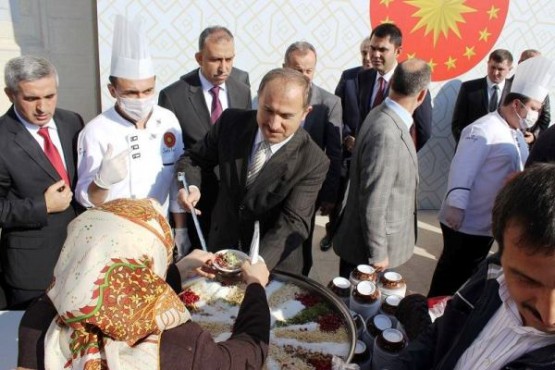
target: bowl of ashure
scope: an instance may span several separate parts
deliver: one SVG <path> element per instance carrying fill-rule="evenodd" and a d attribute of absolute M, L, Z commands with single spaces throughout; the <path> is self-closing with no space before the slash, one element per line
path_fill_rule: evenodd
<path fill-rule="evenodd" d="M 213 260 L 213 267 L 219 272 L 225 275 L 230 275 L 237 274 L 241 271 L 241 267 L 245 261 L 249 259 L 248 255 L 238 250 L 230 249 L 225 249 L 219 251 L 215 253 L 215 257 Z"/>

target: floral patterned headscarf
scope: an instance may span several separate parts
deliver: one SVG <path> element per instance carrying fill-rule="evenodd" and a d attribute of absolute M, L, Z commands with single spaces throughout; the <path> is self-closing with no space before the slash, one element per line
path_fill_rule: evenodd
<path fill-rule="evenodd" d="M 67 238 L 54 271 L 54 280 L 47 293 L 59 313 L 50 326 L 45 339 L 45 364 L 47 369 L 159 369 L 159 341 L 162 331 L 175 327 L 189 320 L 190 314 L 165 280 L 167 269 L 172 257 L 173 241 L 170 227 L 162 214 L 160 205 L 149 199 L 136 200 L 118 199 L 89 210 L 78 217 L 69 225 Z"/>

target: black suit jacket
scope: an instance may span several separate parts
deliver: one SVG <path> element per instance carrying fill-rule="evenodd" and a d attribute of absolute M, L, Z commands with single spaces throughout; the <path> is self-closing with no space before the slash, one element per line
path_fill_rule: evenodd
<path fill-rule="evenodd" d="M 534 164 L 534 163 L 555 162 L 555 125 L 552 125 L 541 135 L 533 145 L 526 163 L 526 168 Z"/>
<path fill-rule="evenodd" d="M 258 128 L 255 111 L 228 109 L 222 115 L 203 140 L 187 150 L 176 166 L 176 171 L 184 171 L 190 184 L 200 186 L 202 194 L 201 172 L 219 166 L 220 172 L 220 184 L 217 201 L 212 213 L 212 220 L 208 250 L 215 251 L 237 245 L 248 253 L 255 220 L 260 221 L 260 253 L 270 269 L 276 268 L 300 274 L 303 264 L 301 245 L 308 235 L 318 193 L 328 170 L 329 161 L 304 129 L 299 129 L 290 140 L 271 157 L 262 169 L 254 183 L 247 190 L 246 183 L 248 163 Z"/>
<path fill-rule="evenodd" d="M 432 128 L 432 113 L 431 96 L 428 90 L 424 102 L 414 111 L 413 118 L 417 135 L 417 151 L 422 148 L 431 136 Z M 377 76 L 377 71 L 373 69 L 369 69 L 360 72 L 357 77 L 359 90 L 358 99 L 360 114 L 360 122 L 364 122 L 364 121 L 370 110 L 370 101 Z"/>
<path fill-rule="evenodd" d="M 75 201 L 63 212 L 47 214 L 44 193 L 49 186 L 61 179 L 37 142 L 18 119 L 12 107 L 0 120 L 0 205 L 0 222 L 2 229 L 0 241 L 0 260 L 6 283 L 13 288 L 36 290 L 46 289 L 51 281 L 53 270 L 66 237 L 66 227 L 77 214 L 80 208 Z M 81 117 L 73 112 L 57 109 L 54 115 L 71 184 L 73 190 L 76 183 L 76 144 L 77 136 L 83 125 Z"/>
<path fill-rule="evenodd" d="M 456 103 L 454 108 L 452 122 L 452 130 L 453 136 L 458 143 L 462 130 L 467 126 L 488 113 L 488 105 L 489 105 L 487 81 L 486 77 L 476 79 L 464 82 L 461 84 Z M 506 79 L 504 88 L 500 100 L 501 105 L 506 95 L 509 93 L 512 83 L 511 79 Z"/>
<path fill-rule="evenodd" d="M 199 69 L 195 69 L 183 76 L 176 82 L 163 89 L 159 95 L 159 105 L 172 111 L 176 116 L 181 126 L 185 148 L 190 148 L 203 138 L 212 126 L 210 118 L 210 113 L 205 100 L 199 75 Z M 248 73 L 233 68 L 231 75 L 226 81 L 226 85 L 229 108 L 250 109 L 252 104 L 249 86 L 235 78 L 248 81 Z M 204 234 L 208 236 L 210 225 L 210 216 L 218 191 L 218 178 L 217 169 L 203 173 L 204 197 L 199 203 L 198 208 L 205 214 L 201 224 Z M 189 234 L 194 244 L 198 243 L 196 233 L 192 232 L 193 226 L 192 219 L 188 217 Z"/>
<path fill-rule="evenodd" d="M 312 110 L 307 116 L 303 126 L 304 130 L 308 132 L 313 141 L 325 152 L 330 161 L 330 166 L 325 180 L 319 195 L 319 201 L 331 203 L 335 203 L 338 197 L 341 169 L 342 152 L 341 151 L 341 131 L 342 127 L 341 118 L 341 103 L 339 98 L 315 85 L 312 85 L 312 93 L 310 103 Z"/>
<path fill-rule="evenodd" d="M 355 136 L 359 126 L 361 117 L 358 102 L 358 73 L 364 69 L 360 66 L 343 71 L 334 93 L 340 98 L 342 106 L 343 120 L 343 139 L 347 136 Z"/>
<path fill-rule="evenodd" d="M 160 91 L 158 104 L 172 111 L 177 117 L 182 129 L 184 143 L 186 148 L 192 147 L 197 141 L 202 139 L 212 126 L 210 119 L 210 112 L 206 104 L 199 75 L 199 70 L 196 69 L 183 76 L 177 81 Z M 235 79 L 233 72 L 230 77 L 226 80 L 226 87 L 228 91 L 228 100 L 229 108 L 251 109 L 252 103 L 250 91 L 250 87 L 246 84 Z"/>
<path fill-rule="evenodd" d="M 548 129 L 551 123 L 550 108 L 550 99 L 548 94 L 543 102 L 542 109 L 538 118 L 538 120 L 534 126 L 529 130 L 537 135 L 536 136 L 542 133 Z"/>

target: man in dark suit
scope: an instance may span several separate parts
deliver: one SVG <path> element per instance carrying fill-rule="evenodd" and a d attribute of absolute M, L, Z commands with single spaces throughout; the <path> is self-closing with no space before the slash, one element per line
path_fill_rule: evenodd
<path fill-rule="evenodd" d="M 330 214 L 330 221 L 326 224 L 325 229 L 326 233 L 320 242 L 320 249 L 327 252 L 332 246 L 331 242 L 332 234 L 336 226 L 337 215 L 340 210 L 340 206 L 348 179 L 348 169 L 350 161 L 352 146 L 347 148 L 346 144 L 354 140 L 360 119 L 360 111 L 358 105 L 358 76 L 359 72 L 372 68 L 370 54 L 370 37 L 366 37 L 362 42 L 360 46 L 362 65 L 343 71 L 335 91 L 335 95 L 339 97 L 341 101 L 343 115 L 342 120 L 343 125 L 342 136 L 342 157 L 341 172 L 338 195 L 336 206 Z"/>
<path fill-rule="evenodd" d="M 5 68 L 5 91 L 13 105 L 0 120 L 0 225 L 2 229 L 0 244 L 0 261 L 6 285 L 6 294 L 9 307 L 24 307 L 34 298 L 42 294 L 51 282 L 53 271 L 66 236 L 66 227 L 78 212 L 78 204 L 73 201 L 72 190 L 76 182 L 76 138 L 84 123 L 78 114 L 56 108 L 58 77 L 54 66 L 44 58 L 29 56 L 22 56 L 9 60 Z"/>
<path fill-rule="evenodd" d="M 299 72 L 289 69 L 276 69 L 267 73 L 262 80 L 258 91 L 259 103 L 257 111 L 250 111 L 230 109 L 223 113 L 221 119 L 213 126 L 204 139 L 188 150 L 177 165 L 176 171 L 185 171 L 189 184 L 189 195 L 182 188 L 179 198 L 186 210 L 193 210 L 200 198 L 204 186 L 201 182 L 201 172 L 220 166 L 220 184 L 218 196 L 212 215 L 212 222 L 208 247 L 212 251 L 237 246 L 245 252 L 249 251 L 255 221 L 260 221 L 260 253 L 270 269 L 277 268 L 295 273 L 301 273 L 303 265 L 302 243 L 308 236 L 317 196 L 327 173 L 329 161 L 300 125 L 310 110 L 309 101 L 310 81 Z"/>
<path fill-rule="evenodd" d="M 345 205 L 339 223 L 338 229 L 333 238 L 333 247 L 340 260 L 340 275 L 346 277 L 359 264 L 371 264 L 379 271 L 400 266 L 412 256 L 416 239 L 416 199 L 417 185 L 419 180 L 417 155 L 409 130 L 412 124 L 412 116 L 415 109 L 425 101 L 430 80 L 431 72 L 430 68 L 423 60 L 411 59 L 399 64 L 391 78 L 391 87 L 388 98 L 368 115 L 358 134 L 350 170 L 350 179 Z"/>
<path fill-rule="evenodd" d="M 354 137 L 356 134 L 360 120 L 360 112 L 358 104 L 358 75 L 361 71 L 370 69 L 372 68 L 371 59 L 370 37 L 366 37 L 361 43 L 360 48 L 361 57 L 363 65 L 352 68 L 343 71 L 334 93 L 340 98 L 343 110 L 343 140 L 350 136 Z"/>
<path fill-rule="evenodd" d="M 199 38 L 199 51 L 194 55 L 200 67 L 183 76 L 176 82 L 167 87 L 160 92 L 158 104 L 172 111 L 178 119 L 182 129 L 185 149 L 192 148 L 195 143 L 204 137 L 224 109 L 229 108 L 249 109 L 252 107 L 250 89 L 246 72 L 232 69 L 235 55 L 234 39 L 231 33 L 227 28 L 219 26 L 212 26 L 202 31 Z M 210 228 L 210 216 L 218 192 L 218 178 L 213 169 L 203 174 L 203 181 L 204 197 L 198 207 L 204 215 L 199 218 L 203 231 L 207 236 Z M 191 217 L 187 217 L 189 236 L 194 246 L 198 247 L 199 243 Z"/>
<path fill-rule="evenodd" d="M 309 104 L 313 108 L 307 115 L 302 125 L 314 141 L 326 154 L 331 163 L 317 200 L 316 209 L 320 211 L 322 215 L 330 215 L 336 204 L 338 198 L 341 170 L 341 147 L 342 113 L 340 99 L 313 83 L 317 60 L 316 50 L 313 45 L 305 41 L 298 41 L 288 47 L 285 54 L 283 67 L 293 69 L 305 75 L 311 81 L 311 98 Z M 310 233 L 303 245 L 305 266 L 303 270 L 303 275 L 308 275 L 312 265 L 312 238 L 315 220 L 315 216 L 313 216 Z"/>
<path fill-rule="evenodd" d="M 379 105 L 387 95 L 389 88 L 389 81 L 397 64 L 397 58 L 401 52 L 402 44 L 402 34 L 400 29 L 395 24 L 385 23 L 374 28 L 371 34 L 370 39 L 371 60 L 372 68 L 367 70 L 361 71 L 358 75 L 358 104 L 360 112 L 360 122 L 363 122 L 371 109 Z M 432 126 L 432 115 L 431 96 L 428 90 L 423 102 L 415 111 L 413 115 L 414 126 L 411 129 L 411 136 L 416 146 L 417 151 L 421 149 L 431 136 Z M 353 148 L 355 139 L 346 137 L 345 144 L 347 148 Z"/>
<path fill-rule="evenodd" d="M 248 74 L 244 71 L 233 68 L 235 54 L 234 39 L 232 34 L 227 28 L 219 26 L 212 26 L 202 31 L 199 38 L 199 50 L 194 56 L 200 67 L 183 76 L 177 81 L 162 90 L 159 95 L 159 105 L 171 110 L 177 117 L 182 127 L 184 144 L 186 148 L 190 148 L 208 132 L 212 124 L 211 120 L 213 96 L 209 89 L 215 86 L 220 86 L 218 98 L 221 104 L 222 111 L 228 108 L 251 109 L 251 99 Z"/>
<path fill-rule="evenodd" d="M 547 163 L 551 162 L 555 162 L 555 125 L 552 125 L 542 134 L 534 144 L 531 150 L 528 158 L 526 164 L 527 168 L 535 163 L 539 163 L 543 162 Z"/>
<path fill-rule="evenodd" d="M 506 78 L 512 68 L 513 60 L 512 54 L 508 51 L 503 49 L 496 49 L 489 56 L 487 64 L 487 76 L 481 78 L 463 82 L 460 87 L 456 103 L 454 108 L 452 122 L 452 130 L 453 136 L 458 144 L 462 130 L 470 124 L 490 112 L 495 110 L 499 107 L 499 103 L 504 101 L 504 97 L 510 92 L 511 84 L 511 80 Z"/>

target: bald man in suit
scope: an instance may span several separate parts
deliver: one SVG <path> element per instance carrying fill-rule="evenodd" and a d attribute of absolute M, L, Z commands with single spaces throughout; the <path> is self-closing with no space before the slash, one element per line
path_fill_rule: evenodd
<path fill-rule="evenodd" d="M 416 201 L 417 185 L 419 180 L 417 155 L 409 130 L 412 123 L 412 114 L 425 100 L 431 74 L 430 68 L 423 60 L 411 59 L 399 64 L 391 78 L 391 86 L 388 98 L 369 113 L 358 134 L 352 158 L 347 198 L 340 219 L 338 229 L 333 238 L 333 247 L 340 260 L 340 275 L 346 277 L 359 264 L 371 264 L 379 271 L 399 266 L 412 256 L 416 240 Z"/>

